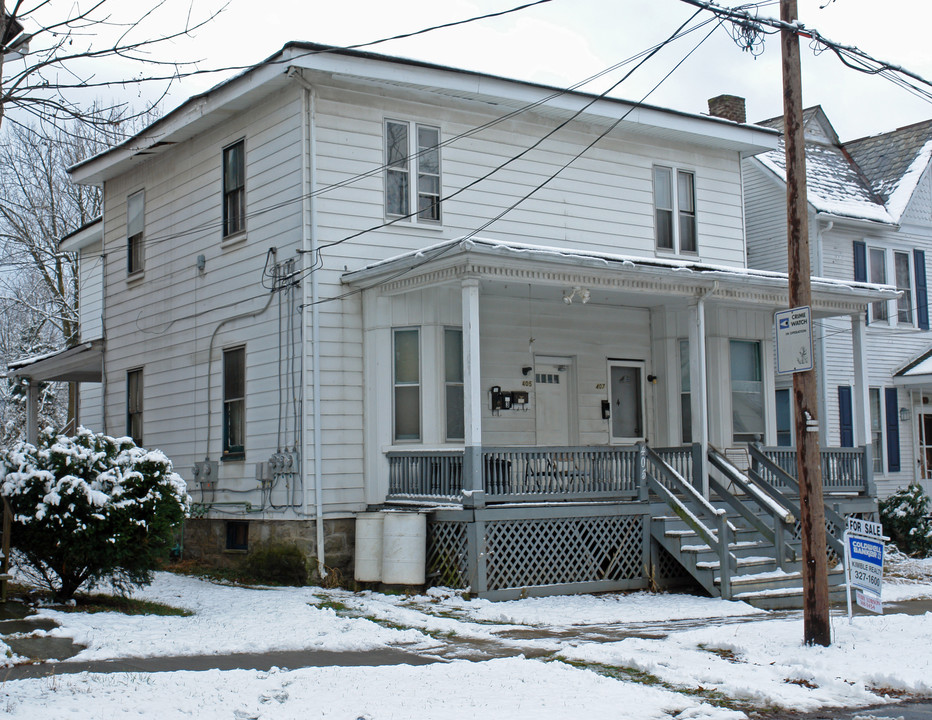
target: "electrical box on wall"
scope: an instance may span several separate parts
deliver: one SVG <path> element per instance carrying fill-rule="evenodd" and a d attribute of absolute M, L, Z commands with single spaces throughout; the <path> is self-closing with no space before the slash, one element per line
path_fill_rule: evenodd
<path fill-rule="evenodd" d="M 218 480 L 218 471 L 219 467 L 217 461 L 206 460 L 194 463 L 193 471 L 194 479 L 199 483 L 201 487 L 212 487 L 214 483 Z"/>
<path fill-rule="evenodd" d="M 529 402 L 529 393 L 526 391 L 503 391 L 500 386 L 492 386 L 489 392 L 490 404 L 490 408 L 494 413 L 504 410 L 508 410 L 527 409 Z"/>

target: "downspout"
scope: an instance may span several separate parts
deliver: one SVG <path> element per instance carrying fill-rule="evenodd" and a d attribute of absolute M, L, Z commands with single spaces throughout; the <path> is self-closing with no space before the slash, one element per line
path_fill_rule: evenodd
<path fill-rule="evenodd" d="M 107 279 L 106 224 L 106 201 L 105 182 L 101 186 L 101 318 L 101 338 L 102 342 L 101 365 L 101 395 L 100 399 L 101 421 L 101 431 L 104 435 L 108 435 L 107 410 L 107 374 L 106 370 L 107 342 L 106 314 L 107 306 Z"/>
<path fill-rule="evenodd" d="M 304 274 L 311 281 L 302 283 L 302 308 L 311 308 L 311 342 L 313 409 L 313 425 L 315 516 L 317 555 L 317 571 L 320 578 L 327 577 L 325 561 L 325 544 L 323 522 L 322 465 L 321 461 L 322 451 L 319 310 L 319 281 L 317 271 L 313 269 L 316 263 L 318 247 L 317 230 L 317 203 L 312 195 L 313 185 L 316 179 L 316 155 L 315 93 L 313 86 L 303 76 L 299 68 L 289 67 L 288 76 L 296 80 L 303 89 L 302 159 L 302 253 Z M 308 437 L 304 399 L 308 385 L 308 364 L 302 360 L 302 401 L 301 438 L 303 462 L 302 473 L 306 475 L 306 465 Z M 308 497 L 305 491 L 304 498 L 306 516 L 308 513 Z M 305 348 L 301 347 L 302 359 L 305 354 Z"/>
<path fill-rule="evenodd" d="M 828 392 L 826 366 L 826 334 L 823 323 L 823 331 L 818 339 L 818 346 L 819 360 L 816 367 L 818 388 L 822 388 L 819 394 L 819 410 L 821 419 L 819 433 L 824 443 L 828 446 Z M 815 249 L 815 274 L 819 277 L 824 277 L 824 255 L 823 234 L 831 231 L 834 225 L 834 220 L 830 220 L 824 228 L 818 227 L 818 238 Z"/>

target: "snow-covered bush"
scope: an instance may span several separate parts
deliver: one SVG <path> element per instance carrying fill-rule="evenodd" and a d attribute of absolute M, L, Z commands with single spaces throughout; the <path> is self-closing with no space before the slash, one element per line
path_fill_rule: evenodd
<path fill-rule="evenodd" d="M 930 499 L 919 484 L 911 484 L 907 488 L 899 490 L 880 502 L 881 521 L 885 532 L 890 537 L 900 550 L 910 555 L 929 556 L 932 552 L 932 521 L 929 516 Z"/>
<path fill-rule="evenodd" d="M 11 449 L 0 449 L 0 492 L 10 503 L 14 517 L 11 538 L 20 571 L 52 591 L 57 600 L 70 599 L 81 586 L 92 587 L 102 581 L 110 581 L 120 593 L 151 582 L 152 572 L 171 547 L 175 530 L 185 517 L 190 502 L 184 480 L 174 472 L 170 460 L 160 451 L 149 451 L 138 447 L 128 438 L 114 438 L 79 428 L 74 437 L 49 437 L 35 446 L 21 442 Z"/>

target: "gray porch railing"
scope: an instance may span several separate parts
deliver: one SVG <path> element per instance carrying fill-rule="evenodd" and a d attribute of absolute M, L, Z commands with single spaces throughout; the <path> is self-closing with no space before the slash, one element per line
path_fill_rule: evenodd
<path fill-rule="evenodd" d="M 827 494 L 852 494 L 872 496 L 874 493 L 869 448 L 859 447 L 855 448 L 822 448 L 821 453 L 821 468 L 823 492 Z M 760 447 L 759 449 L 770 461 L 788 475 L 795 478 L 797 469 L 796 449 L 792 447 Z M 787 487 L 782 478 L 776 472 L 763 475 L 767 481 L 781 490 L 793 492 L 793 487 Z"/>
<path fill-rule="evenodd" d="M 562 447 L 516 447 L 482 447 L 481 452 L 483 490 L 487 502 L 534 502 L 560 500 L 609 499 L 632 500 L 639 498 L 639 487 L 644 468 L 637 447 Z M 440 450 L 419 450 L 387 452 L 389 467 L 389 498 L 458 501 L 463 497 L 464 458 L 462 449 Z M 826 494 L 873 496 L 869 448 L 833 448 L 822 450 L 823 486 Z M 695 488 L 702 488 L 696 460 L 699 445 L 651 449 L 655 454 Z M 796 477 L 795 448 L 758 448 L 773 465 L 791 477 Z M 760 469 L 764 480 L 785 493 L 794 494 L 793 486 L 786 483 L 782 473 Z M 658 481 L 667 482 L 662 475 Z"/>

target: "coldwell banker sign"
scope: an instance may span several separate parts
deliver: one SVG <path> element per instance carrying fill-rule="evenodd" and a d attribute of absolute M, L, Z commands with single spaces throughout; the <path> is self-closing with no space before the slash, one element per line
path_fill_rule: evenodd
<path fill-rule="evenodd" d="M 813 370 L 813 353 L 810 314 L 810 309 L 808 305 L 774 313 L 776 342 L 777 372 L 783 374 Z"/>
<path fill-rule="evenodd" d="M 880 524 L 855 518 L 848 518 L 845 536 L 845 546 L 849 587 L 856 588 L 856 601 L 858 605 L 873 612 L 882 613 L 881 597 L 885 538 Z M 849 618 L 850 616 L 850 592 L 849 594 Z"/>

